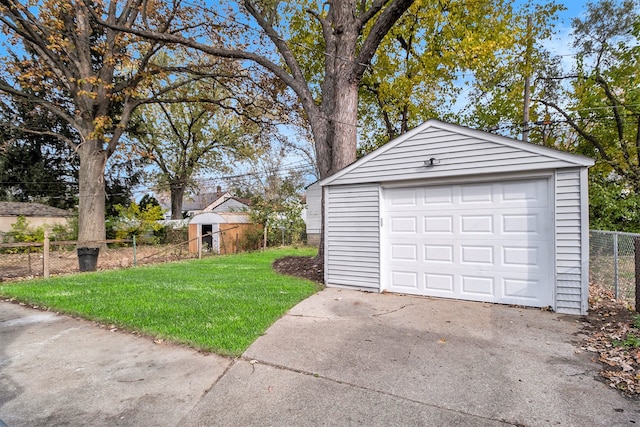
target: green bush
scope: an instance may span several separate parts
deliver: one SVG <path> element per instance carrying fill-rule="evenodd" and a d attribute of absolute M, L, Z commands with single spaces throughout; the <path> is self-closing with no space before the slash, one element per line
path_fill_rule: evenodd
<path fill-rule="evenodd" d="M 163 218 L 161 207 L 149 204 L 142 208 L 134 202 L 128 206 L 116 205 L 115 208 L 119 214 L 117 218 L 114 218 L 112 226 L 115 233 L 115 239 L 129 239 L 136 235 L 139 243 L 156 244 L 161 240 L 153 233 L 160 231 L 164 226 L 157 221 Z"/>
<path fill-rule="evenodd" d="M 260 249 L 263 245 L 263 230 L 259 228 L 252 229 L 246 230 L 240 242 L 241 250 L 245 251 L 248 250 L 255 250 Z"/>

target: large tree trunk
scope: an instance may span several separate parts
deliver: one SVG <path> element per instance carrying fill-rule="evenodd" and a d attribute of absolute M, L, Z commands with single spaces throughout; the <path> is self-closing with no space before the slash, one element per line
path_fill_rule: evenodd
<path fill-rule="evenodd" d="M 352 163 L 356 160 L 357 130 L 358 88 L 358 82 L 354 82 L 340 79 L 336 83 L 336 99 L 335 108 L 330 126 L 332 130 L 330 143 L 331 149 L 331 168 L 328 175 L 330 175 L 343 169 Z"/>
<path fill-rule="evenodd" d="M 183 219 L 182 211 L 182 207 L 185 188 L 184 185 L 176 185 L 170 187 L 171 201 L 171 220 L 179 220 Z"/>
<path fill-rule="evenodd" d="M 314 136 L 318 153 L 327 153 L 323 156 L 318 154 L 318 165 L 321 180 L 326 178 L 348 166 L 356 160 L 357 128 L 358 82 L 345 79 L 336 79 L 334 88 L 336 96 L 333 113 L 328 123 L 318 129 Z M 317 262 L 324 263 L 324 233 L 325 229 L 324 210 L 325 202 L 323 189 L 321 199 L 321 227 L 319 248 L 317 258 Z"/>
<path fill-rule="evenodd" d="M 99 248 L 105 244 L 106 236 L 105 213 L 105 199 L 106 195 L 104 173 L 106 158 L 105 152 L 101 150 L 99 141 L 89 140 L 79 146 L 78 151 L 80 160 L 79 177 L 79 194 L 78 225 L 79 229 L 78 242 L 79 247 Z"/>

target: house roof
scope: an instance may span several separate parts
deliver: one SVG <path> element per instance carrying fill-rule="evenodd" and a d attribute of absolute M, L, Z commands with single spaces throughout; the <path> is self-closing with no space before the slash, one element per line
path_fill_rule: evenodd
<path fill-rule="evenodd" d="M 182 210 L 185 211 L 203 210 L 212 203 L 224 195 L 216 192 L 209 192 L 186 197 L 183 201 Z"/>
<path fill-rule="evenodd" d="M 230 200 L 234 200 L 240 203 L 249 207 L 251 203 L 249 199 L 245 199 L 234 196 L 229 192 L 226 192 L 218 198 L 204 208 L 203 211 L 213 211 L 217 208 L 225 203 Z"/>
<path fill-rule="evenodd" d="M 38 203 L 18 202 L 0 202 L 0 215 L 5 217 L 10 216 L 41 217 L 68 217 L 75 216 L 73 212 L 68 211 L 61 209 Z"/>
<path fill-rule="evenodd" d="M 470 138 L 476 141 L 490 143 L 539 156 L 552 160 L 557 164 L 561 163 L 565 167 L 571 166 L 586 167 L 594 165 L 594 160 L 588 157 L 574 154 L 547 147 L 510 138 L 482 131 L 431 119 L 393 140 L 334 174 L 320 181 L 320 185 L 324 186 L 338 180 L 356 169 L 364 167 L 369 163 L 374 163 L 388 152 L 405 143 L 416 144 L 417 138 L 422 134 L 431 131 L 443 131 L 453 135 L 458 135 L 465 138 Z M 421 159 L 412 159 L 421 163 Z M 428 146 L 428 140 L 424 144 Z"/>

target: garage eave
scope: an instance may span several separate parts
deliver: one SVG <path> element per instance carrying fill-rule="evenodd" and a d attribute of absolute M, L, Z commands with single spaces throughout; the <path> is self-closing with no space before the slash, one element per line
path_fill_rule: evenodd
<path fill-rule="evenodd" d="M 409 148 L 415 150 L 418 143 L 424 153 L 429 153 L 433 146 L 440 145 L 439 149 L 442 151 L 442 144 L 429 138 L 428 135 L 442 131 L 448 134 L 449 139 L 459 136 L 462 144 L 468 144 L 472 142 L 477 145 L 489 145 L 503 151 L 520 152 L 529 157 L 537 157 L 549 165 L 531 166 L 535 168 L 548 167 L 554 168 L 565 167 L 589 167 L 594 164 L 594 160 L 585 156 L 565 152 L 555 149 L 524 142 L 502 136 L 447 123 L 432 119 L 397 138 L 331 176 L 319 182 L 320 187 L 336 183 L 342 183 L 344 177 L 348 181 L 375 165 L 375 169 L 388 176 L 389 169 L 394 167 L 392 158 L 398 157 L 398 151 L 405 151 Z M 407 156 L 407 160 L 420 166 L 424 165 L 425 155 Z M 380 182 L 379 177 L 369 176 L 371 182 Z M 413 164 L 403 163 L 402 168 L 411 168 Z M 442 164 L 431 170 L 444 169 L 446 165 Z M 504 160 L 504 168 L 508 168 L 509 160 Z M 368 182 L 360 177 L 355 181 L 362 182 Z M 419 137 L 422 133 L 426 134 L 424 140 Z M 457 154 L 448 154 L 449 160 Z M 387 166 L 385 172 L 379 165 Z M 427 171 L 423 168 L 417 168 L 423 172 Z"/>

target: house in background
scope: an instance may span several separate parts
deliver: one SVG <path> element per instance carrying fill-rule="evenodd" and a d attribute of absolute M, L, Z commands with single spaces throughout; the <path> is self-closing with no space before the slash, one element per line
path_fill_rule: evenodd
<path fill-rule="evenodd" d="M 214 203 L 220 201 L 226 197 L 234 197 L 228 192 L 222 192 L 221 188 L 219 185 L 215 192 L 208 192 L 190 196 L 186 196 L 183 201 L 181 216 L 188 218 L 200 213 L 204 211 L 208 207 Z M 156 193 L 155 197 L 158 201 L 165 215 L 165 219 L 171 219 L 171 198 L 170 193 L 162 192 Z"/>
<path fill-rule="evenodd" d="M 28 222 L 29 226 L 35 228 L 42 226 L 66 225 L 69 220 L 76 215 L 72 212 L 38 203 L 16 202 L 0 202 L 0 233 L 10 232 L 13 224 L 17 221 L 19 216 L 24 216 Z"/>
<path fill-rule="evenodd" d="M 434 120 L 429 120 L 320 182 L 324 197 L 324 223 L 325 285 L 380 292 L 384 291 L 487 302 L 551 308 L 559 313 L 586 314 L 588 308 L 589 264 L 588 187 L 587 174 L 594 161 L 586 157 Z"/>
<path fill-rule="evenodd" d="M 203 209 L 202 212 L 215 212 L 219 213 L 224 212 L 248 212 L 250 209 L 250 200 L 236 197 L 229 192 L 222 193 L 218 191 L 219 197 Z"/>
<path fill-rule="evenodd" d="M 241 250 L 245 239 L 245 234 L 260 227 L 251 222 L 249 214 L 250 206 L 250 200 L 235 197 L 229 192 L 224 192 L 218 187 L 217 193 L 218 197 L 191 218 L 188 228 L 189 243 L 189 251 L 193 253 L 198 252 L 198 236 L 201 236 L 201 244 L 203 249 L 212 251 L 221 254 L 237 253 Z"/>

